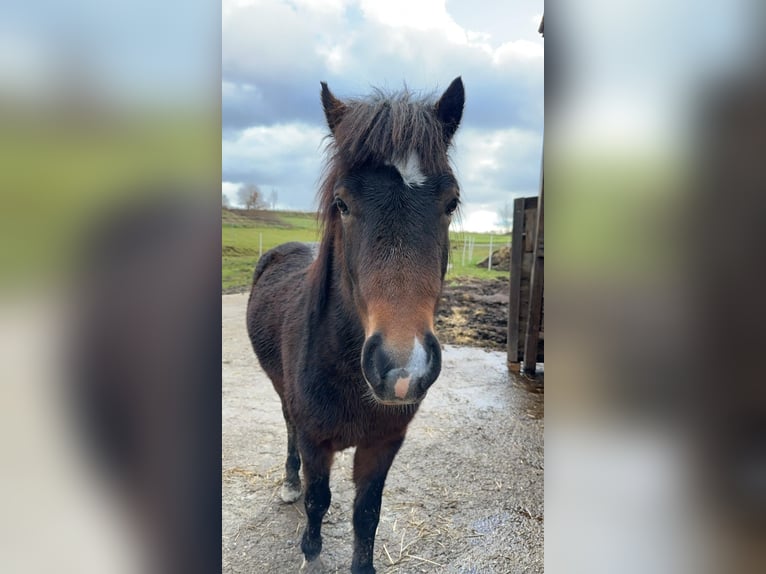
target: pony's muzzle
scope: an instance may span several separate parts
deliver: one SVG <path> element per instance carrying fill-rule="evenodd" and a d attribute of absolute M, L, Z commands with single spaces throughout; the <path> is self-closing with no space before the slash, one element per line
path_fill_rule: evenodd
<path fill-rule="evenodd" d="M 416 336 L 409 349 L 390 349 L 380 332 L 376 332 L 366 340 L 362 350 L 362 372 L 375 397 L 379 402 L 387 404 L 410 404 L 419 402 L 439 375 L 441 368 L 441 352 L 439 342 L 430 330 L 423 336 L 422 343 Z"/>

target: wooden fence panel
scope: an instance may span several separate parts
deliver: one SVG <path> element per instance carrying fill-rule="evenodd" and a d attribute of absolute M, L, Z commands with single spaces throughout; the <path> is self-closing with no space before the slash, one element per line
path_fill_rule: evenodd
<path fill-rule="evenodd" d="M 542 210 L 538 210 L 538 204 L 542 206 L 542 199 L 535 197 L 519 198 L 514 201 L 514 216 L 511 249 L 510 290 L 509 305 L 507 358 L 509 369 L 519 372 L 522 359 L 527 372 L 534 371 L 537 362 L 543 362 L 542 342 L 544 338 L 542 329 L 543 319 L 543 291 L 544 277 L 543 272 L 544 240 Z"/>
<path fill-rule="evenodd" d="M 530 296 L 528 312 L 528 318 L 525 338 L 524 359 L 524 371 L 528 373 L 534 373 L 539 357 L 539 346 L 542 322 L 544 275 L 544 203 L 541 189 L 540 203 L 538 208 L 534 236 L 534 262 L 530 282 Z"/>

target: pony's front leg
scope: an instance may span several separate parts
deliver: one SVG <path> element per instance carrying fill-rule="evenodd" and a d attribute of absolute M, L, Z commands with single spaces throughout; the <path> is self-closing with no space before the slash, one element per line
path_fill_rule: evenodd
<path fill-rule="evenodd" d="M 354 506 L 353 522 L 354 528 L 354 547 L 352 565 L 352 574 L 375 574 L 375 570 L 372 564 L 375 536 L 379 519 L 383 487 L 390 467 L 404 439 L 403 436 L 394 440 L 368 447 L 357 446 L 354 461 L 354 479 L 356 486 L 356 496 Z"/>
<path fill-rule="evenodd" d="M 307 523 L 302 537 L 301 548 L 307 562 L 311 562 L 317 558 L 322 549 L 321 526 L 323 517 L 330 505 L 331 495 L 329 484 L 330 470 L 333 458 L 333 453 L 329 446 L 316 445 L 306 440 L 299 440 L 300 450 L 303 461 L 304 478 L 306 491 L 304 500 L 307 519 Z"/>

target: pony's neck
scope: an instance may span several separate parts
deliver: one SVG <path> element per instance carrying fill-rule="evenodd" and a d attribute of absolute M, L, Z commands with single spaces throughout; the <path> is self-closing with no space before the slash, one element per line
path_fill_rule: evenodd
<path fill-rule="evenodd" d="M 327 229 L 320 243 L 318 256 L 314 263 L 311 276 L 312 308 L 322 317 L 332 316 L 336 321 L 342 321 L 345 325 L 335 325 L 339 327 L 343 327 L 354 330 L 363 330 L 353 300 L 353 289 L 352 280 L 343 265 L 344 257 L 343 248 L 338 221 L 334 223 Z"/>
<path fill-rule="evenodd" d="M 334 255 L 332 263 L 333 285 L 333 298 L 337 308 L 343 312 L 350 322 L 361 329 L 361 322 L 359 319 L 353 296 L 354 289 L 353 280 L 344 265 L 345 256 L 342 244 L 338 238 L 334 246 Z"/>

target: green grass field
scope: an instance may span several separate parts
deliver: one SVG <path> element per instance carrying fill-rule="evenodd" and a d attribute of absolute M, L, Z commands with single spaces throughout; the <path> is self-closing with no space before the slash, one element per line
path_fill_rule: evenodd
<path fill-rule="evenodd" d="M 222 286 L 223 290 L 248 289 L 251 283 L 253 270 L 260 254 L 282 243 L 291 241 L 314 242 L 320 240 L 315 214 L 294 212 L 256 212 L 248 214 L 239 210 L 223 209 L 222 214 Z M 475 265 L 489 255 L 490 234 L 451 232 L 452 255 L 447 276 L 448 281 L 463 277 L 487 278 L 506 277 L 508 272 L 488 270 Z M 509 236 L 495 235 L 493 239 L 493 250 L 508 244 Z M 472 257 L 469 258 L 467 253 L 463 264 L 463 244 L 471 239 L 475 242 Z"/>

